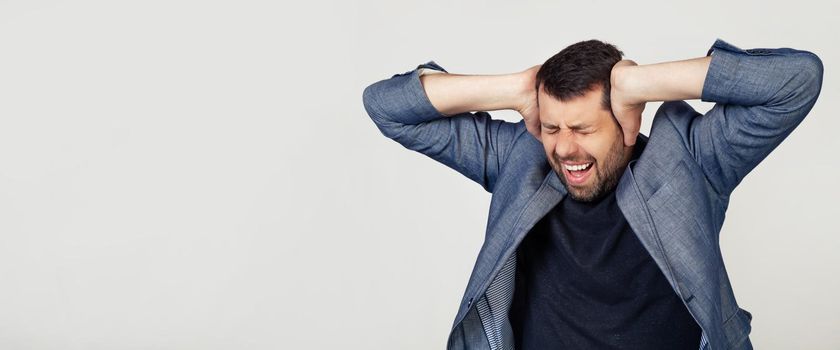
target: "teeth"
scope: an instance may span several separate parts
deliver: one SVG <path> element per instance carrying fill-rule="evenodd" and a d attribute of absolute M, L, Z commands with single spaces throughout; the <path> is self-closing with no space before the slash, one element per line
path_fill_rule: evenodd
<path fill-rule="evenodd" d="M 574 165 L 567 165 L 565 164 L 563 165 L 567 170 L 572 171 L 578 171 L 583 170 L 588 168 L 592 163 L 586 163 L 588 164 Z"/>

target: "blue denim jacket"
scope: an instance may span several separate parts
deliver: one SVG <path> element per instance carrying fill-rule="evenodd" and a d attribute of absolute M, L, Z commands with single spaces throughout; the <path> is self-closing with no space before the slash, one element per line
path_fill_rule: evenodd
<path fill-rule="evenodd" d="M 718 38 L 706 54 L 712 56 L 700 99 L 716 104 L 703 115 L 683 101 L 664 102 L 656 112 L 649 137 L 640 134 L 636 146 L 645 148 L 638 159 L 628 164 L 616 189 L 617 202 L 631 227 L 703 331 L 699 349 L 751 349 L 750 335 L 752 314 L 737 305 L 720 250 L 719 237 L 730 195 L 744 177 L 794 130 L 813 107 L 822 87 L 823 62 L 813 53 L 787 48 L 742 50 Z M 364 107 L 382 134 L 408 149 L 420 152 L 477 182 L 492 195 L 485 238 L 448 338 L 447 349 L 514 349 L 508 313 L 513 293 L 517 246 L 537 221 L 564 198 L 566 190 L 548 163 L 541 143 L 527 132 L 523 121 L 515 123 L 492 119 L 487 112 L 462 113 L 446 118 L 432 106 L 419 80 L 420 68 L 446 71 L 431 60 L 413 70 L 371 84 L 363 92 Z"/>

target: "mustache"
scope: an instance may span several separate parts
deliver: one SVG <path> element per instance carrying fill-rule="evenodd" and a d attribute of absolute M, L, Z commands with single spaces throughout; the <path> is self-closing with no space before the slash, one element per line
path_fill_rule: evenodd
<path fill-rule="evenodd" d="M 555 156 L 554 159 L 557 163 L 569 162 L 580 163 L 589 162 L 593 162 L 596 160 L 593 158 L 560 158 Z"/>

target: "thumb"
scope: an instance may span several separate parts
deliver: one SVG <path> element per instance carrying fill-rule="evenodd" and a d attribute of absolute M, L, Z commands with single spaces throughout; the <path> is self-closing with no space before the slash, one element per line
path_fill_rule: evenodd
<path fill-rule="evenodd" d="M 535 127 L 529 123 L 526 126 L 527 131 L 539 141 L 541 142 L 541 135 L 539 127 Z"/>
<path fill-rule="evenodd" d="M 638 135 L 640 130 L 640 122 L 638 118 L 631 118 L 631 120 L 626 121 L 622 126 L 624 138 L 624 144 L 629 147 L 635 144 Z"/>

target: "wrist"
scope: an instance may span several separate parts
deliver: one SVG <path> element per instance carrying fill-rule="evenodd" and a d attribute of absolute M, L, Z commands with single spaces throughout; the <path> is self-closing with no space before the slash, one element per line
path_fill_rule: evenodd
<path fill-rule="evenodd" d="M 622 100 L 627 104 L 636 104 L 646 102 L 639 93 L 640 87 L 639 82 L 636 76 L 639 66 L 635 64 L 635 62 L 622 65 L 616 65 L 611 72 L 610 82 L 612 91 L 622 96 Z"/>
<path fill-rule="evenodd" d="M 513 109 L 520 111 L 529 107 L 536 102 L 536 97 L 537 91 L 535 86 L 536 78 L 535 79 L 537 67 L 531 67 L 533 68 L 517 73 L 511 74 L 510 86 L 514 88 L 512 92 L 513 100 Z"/>

